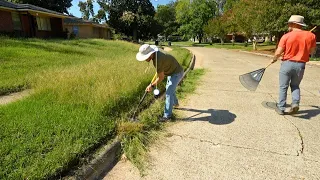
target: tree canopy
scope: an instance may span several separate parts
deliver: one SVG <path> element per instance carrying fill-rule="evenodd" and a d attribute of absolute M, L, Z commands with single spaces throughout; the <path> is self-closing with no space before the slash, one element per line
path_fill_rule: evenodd
<path fill-rule="evenodd" d="M 218 14 L 216 1 L 212 0 L 194 0 L 190 2 L 190 0 L 181 0 L 177 2 L 176 12 L 177 16 L 177 20 L 181 25 L 179 29 L 179 32 L 183 34 L 187 35 L 191 37 L 198 37 L 200 43 L 204 34 L 204 30 L 203 29 L 210 19 L 214 17 Z"/>
<path fill-rule="evenodd" d="M 311 29 L 315 25 L 320 25 L 320 1 L 316 0 L 244 0 L 226 0 L 223 10 L 222 17 L 213 17 L 213 19 L 208 22 L 213 26 L 222 26 L 226 28 L 211 27 L 207 27 L 207 34 L 211 36 L 214 31 L 216 35 L 225 33 L 223 34 L 227 35 L 229 33 L 242 33 L 245 37 L 250 38 L 254 35 L 261 34 L 265 34 L 274 35 L 279 38 L 281 34 L 288 30 L 287 23 L 290 16 L 297 14 L 301 15 L 305 17 L 305 22 L 310 26 L 306 29 Z M 218 22 L 221 18 L 226 19 L 219 24 Z"/>
<path fill-rule="evenodd" d="M 166 5 L 160 5 L 157 7 L 157 11 L 155 15 L 155 18 L 161 27 L 161 33 L 167 38 L 168 36 L 173 34 L 177 32 L 179 25 L 176 21 L 176 14 L 175 9 L 176 3 L 172 2 Z"/>
<path fill-rule="evenodd" d="M 141 39 L 146 39 L 157 34 L 156 29 L 156 23 L 154 19 L 155 14 L 155 10 L 153 6 L 149 0 L 111 0 L 109 7 L 109 19 L 108 23 L 117 31 L 125 34 L 129 36 L 133 36 L 134 41 L 136 41 L 140 38 Z"/>

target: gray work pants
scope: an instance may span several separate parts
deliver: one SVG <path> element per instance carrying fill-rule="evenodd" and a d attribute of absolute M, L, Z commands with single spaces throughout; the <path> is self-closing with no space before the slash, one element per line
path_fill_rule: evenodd
<path fill-rule="evenodd" d="M 300 88 L 299 86 L 303 78 L 304 73 L 305 69 L 305 63 L 296 62 L 288 61 L 283 61 L 281 65 L 279 76 L 280 89 L 279 90 L 279 100 L 278 107 L 279 109 L 284 111 L 285 110 L 287 95 L 287 91 L 290 84 L 290 86 L 292 94 L 292 106 L 299 106 L 300 100 Z"/>

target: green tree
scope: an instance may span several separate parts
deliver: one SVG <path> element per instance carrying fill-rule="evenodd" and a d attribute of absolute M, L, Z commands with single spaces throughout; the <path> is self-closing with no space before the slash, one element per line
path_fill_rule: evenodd
<path fill-rule="evenodd" d="M 26 4 L 30 4 L 44 8 L 55 11 L 62 13 L 67 13 L 68 15 L 68 7 L 69 9 L 72 5 L 72 0 L 8 0 L 9 2 L 20 3 Z"/>
<path fill-rule="evenodd" d="M 82 18 L 86 20 L 91 20 L 95 22 L 99 22 L 100 23 L 104 21 L 106 22 L 107 20 L 107 15 L 106 15 L 109 9 L 109 0 L 98 0 L 96 1 L 100 7 L 100 8 L 97 13 L 98 14 L 95 14 L 94 9 L 94 0 L 87 0 L 85 1 L 79 1 L 79 3 L 78 5 L 82 14 Z"/>
<path fill-rule="evenodd" d="M 181 25 L 179 29 L 179 30 L 182 34 L 187 35 L 193 37 L 193 38 L 198 37 L 199 41 L 199 43 L 201 43 L 204 33 L 203 29 L 210 19 L 214 17 L 218 14 L 217 7 L 217 3 L 213 0 L 194 0 L 190 2 L 190 0 L 181 0 L 177 2 L 176 12 L 177 16 L 177 20 Z"/>
<path fill-rule="evenodd" d="M 268 33 L 271 35 L 275 35 L 278 41 L 283 33 L 287 31 L 287 22 L 290 16 L 294 14 L 299 14 L 305 17 L 305 22 L 311 26 L 307 28 L 310 29 L 312 28 L 312 25 L 316 25 L 320 24 L 320 1 L 316 0 L 258 0 L 260 1 L 252 0 L 227 0 L 226 4 L 225 9 L 230 9 L 234 15 L 233 19 L 241 31 L 244 32 L 247 37 L 253 34 L 258 33 Z"/>
<path fill-rule="evenodd" d="M 138 38 L 145 39 L 156 35 L 157 31 L 155 31 L 157 28 L 157 24 L 154 19 L 155 11 L 153 6 L 149 0 L 112 0 L 108 6 L 109 10 L 109 19 L 108 23 L 118 32 L 120 32 L 128 36 L 132 36 L 134 41 L 138 41 Z"/>
<path fill-rule="evenodd" d="M 155 18 L 161 27 L 161 32 L 165 37 L 167 41 L 168 36 L 173 34 L 177 32 L 179 25 L 176 21 L 176 17 L 175 6 L 176 3 L 172 2 L 166 5 L 158 5 L 156 15 L 155 13 Z"/>
<path fill-rule="evenodd" d="M 91 16 L 93 19 L 94 15 L 93 2 L 92 0 L 88 0 L 84 2 L 83 1 L 79 1 L 79 4 L 78 5 L 80 9 L 80 11 L 82 14 L 82 18 L 85 20 L 89 20 Z"/>
<path fill-rule="evenodd" d="M 298 0 L 300 1 L 294 0 L 270 0 L 272 1 L 263 0 L 266 8 L 265 17 L 260 17 L 265 30 L 266 31 L 270 32 L 270 34 L 276 35 L 278 41 L 282 34 L 287 31 L 287 22 L 290 16 L 296 14 L 301 15 L 305 17 L 305 22 L 310 26 L 306 29 L 311 29 L 313 25 L 320 25 L 320 1 L 316 0 Z"/>
<path fill-rule="evenodd" d="M 98 10 L 98 14 L 97 12 L 96 18 L 99 22 L 103 21 L 107 21 L 107 13 L 109 10 L 109 0 L 97 0 L 98 5 L 99 3 L 100 9 Z"/>
<path fill-rule="evenodd" d="M 219 16 L 221 17 L 212 18 L 214 19 L 209 20 L 208 24 L 204 27 L 204 30 L 207 36 L 211 37 L 211 39 L 218 37 L 220 40 L 221 44 L 225 44 L 224 43 L 227 33 L 227 24 L 225 22 L 225 17 L 223 16 Z"/>

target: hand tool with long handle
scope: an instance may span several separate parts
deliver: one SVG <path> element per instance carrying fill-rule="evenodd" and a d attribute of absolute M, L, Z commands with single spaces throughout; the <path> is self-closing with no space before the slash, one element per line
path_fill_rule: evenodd
<path fill-rule="evenodd" d="M 140 106 L 144 100 L 146 96 L 148 93 L 146 90 L 145 92 L 141 99 L 132 116 L 130 119 L 133 121 L 137 120 L 135 119 L 136 115 L 136 114 L 138 111 Z M 153 78 L 150 84 L 151 84 L 155 81 L 157 77 L 157 73 L 156 73 Z"/>

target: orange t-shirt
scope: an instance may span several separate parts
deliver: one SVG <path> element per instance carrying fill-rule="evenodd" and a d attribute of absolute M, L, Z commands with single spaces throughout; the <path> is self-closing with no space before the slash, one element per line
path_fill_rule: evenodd
<path fill-rule="evenodd" d="M 308 62 L 311 48 L 316 47 L 316 38 L 314 34 L 308 31 L 291 31 L 283 36 L 280 41 L 278 46 L 284 48 L 284 52 L 283 61 L 288 60 L 290 60 L 302 62 Z"/>

